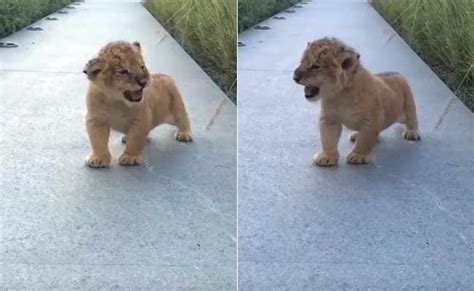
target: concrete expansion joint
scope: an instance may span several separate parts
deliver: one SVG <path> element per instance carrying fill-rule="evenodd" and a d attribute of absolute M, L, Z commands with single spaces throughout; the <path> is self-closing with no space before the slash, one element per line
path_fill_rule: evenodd
<path fill-rule="evenodd" d="M 215 110 L 214 113 L 211 118 L 209 122 L 208 121 L 206 128 L 205 126 L 205 131 L 208 131 L 212 126 L 222 110 L 225 105 L 228 101 L 226 97 L 224 97 L 218 105 Z"/>
<path fill-rule="evenodd" d="M 445 108 L 441 114 L 436 124 L 435 125 L 433 130 L 435 130 L 439 129 L 444 120 L 445 117 L 457 99 L 457 97 L 456 96 L 452 96 L 449 101 Z"/>

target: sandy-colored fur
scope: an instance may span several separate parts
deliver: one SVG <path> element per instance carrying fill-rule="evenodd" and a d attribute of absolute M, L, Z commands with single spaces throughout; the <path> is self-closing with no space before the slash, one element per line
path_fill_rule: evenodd
<path fill-rule="evenodd" d="M 161 124 L 165 123 L 177 126 L 176 140 L 181 141 L 192 141 L 190 124 L 183 100 L 172 78 L 163 74 L 150 75 L 144 63 L 139 42 L 131 43 L 119 41 L 110 43 L 101 49 L 98 56 L 88 62 L 84 70 L 90 81 L 87 97 L 87 108 L 86 125 L 91 145 L 93 151 L 86 157 L 86 165 L 93 167 L 107 167 L 111 161 L 111 155 L 108 148 L 109 133 L 111 129 L 124 133 L 126 137 L 126 143 L 125 150 L 119 158 L 120 165 L 137 165 L 143 163 L 143 152 L 147 142 L 147 137 L 151 130 Z M 132 102 L 125 98 L 127 91 L 143 92 L 135 95 L 140 101 Z"/>
<path fill-rule="evenodd" d="M 416 109 L 412 93 L 406 80 L 400 73 L 387 72 L 374 75 L 362 66 L 359 60 L 360 56 L 356 51 L 337 39 L 331 38 L 324 38 L 308 44 L 300 64 L 294 73 L 294 78 L 297 83 L 305 86 L 305 92 L 312 92 L 307 88 L 319 88 L 315 92 L 320 92 L 315 96 L 307 95 L 308 100 L 321 100 L 320 132 L 322 147 L 322 151 L 314 156 L 314 162 L 321 166 L 331 166 L 337 164 L 339 159 L 338 144 L 343 126 L 358 132 L 350 137 L 356 142 L 351 152 L 347 157 L 347 162 L 353 164 L 361 164 L 370 162 L 370 155 L 380 132 L 396 122 L 405 123 L 406 129 L 403 135 L 405 139 L 414 140 L 420 139 L 417 121 Z"/>

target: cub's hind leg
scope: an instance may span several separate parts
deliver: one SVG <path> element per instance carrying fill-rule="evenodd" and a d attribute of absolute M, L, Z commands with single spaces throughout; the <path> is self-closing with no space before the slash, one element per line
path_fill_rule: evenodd
<path fill-rule="evenodd" d="M 154 76 L 159 82 L 162 87 L 168 95 L 169 99 L 169 112 L 166 112 L 166 123 L 177 127 L 177 131 L 175 135 L 176 140 L 183 142 L 188 142 L 192 141 L 192 134 L 190 122 L 183 99 L 175 83 L 172 78 L 163 74 L 159 74 Z"/>
<path fill-rule="evenodd" d="M 175 136 L 176 140 L 180 141 L 181 142 L 190 142 L 193 140 L 190 126 L 190 122 L 188 116 L 186 115 L 181 115 L 176 117 L 175 118 L 175 124 L 178 130 L 177 131 Z"/>
<path fill-rule="evenodd" d="M 173 124 L 177 127 L 177 131 L 175 137 L 177 141 L 184 142 L 190 142 L 193 140 L 192 135 L 191 126 L 190 122 L 183 99 L 178 89 L 171 80 L 170 87 L 170 91 L 172 100 L 171 101 L 171 113 L 174 121 Z"/>
<path fill-rule="evenodd" d="M 403 137 L 408 140 L 418 140 L 421 138 L 420 133 L 418 127 L 416 108 L 413 95 L 410 88 L 409 88 L 408 83 L 405 92 L 404 100 L 403 115 L 399 121 L 405 124 L 406 128 L 403 134 Z"/>

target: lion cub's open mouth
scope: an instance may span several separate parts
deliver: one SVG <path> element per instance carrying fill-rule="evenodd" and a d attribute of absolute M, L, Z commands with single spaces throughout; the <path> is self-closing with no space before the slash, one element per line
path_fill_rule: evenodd
<path fill-rule="evenodd" d="M 304 87 L 305 97 L 308 98 L 312 98 L 318 95 L 319 93 L 319 87 L 306 86 Z"/>
<path fill-rule="evenodd" d="M 143 94 L 143 89 L 141 89 L 133 91 L 129 90 L 125 91 L 124 94 L 123 94 L 126 99 L 131 102 L 137 102 L 141 101 Z"/>

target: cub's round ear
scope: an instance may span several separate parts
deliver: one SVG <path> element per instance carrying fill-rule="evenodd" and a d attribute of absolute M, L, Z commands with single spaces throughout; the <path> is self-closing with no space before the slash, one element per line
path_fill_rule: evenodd
<path fill-rule="evenodd" d="M 104 63 L 101 59 L 97 58 L 94 58 L 88 61 L 83 70 L 83 74 L 84 72 L 90 80 L 92 80 L 102 71 L 104 67 Z"/>
<path fill-rule="evenodd" d="M 341 67 L 345 70 L 351 67 L 354 63 L 353 57 L 348 57 L 344 59 L 341 65 Z"/>
<path fill-rule="evenodd" d="M 357 66 L 356 65 L 360 63 L 360 54 L 353 49 L 351 48 L 347 48 L 343 51 L 341 59 L 341 65 L 342 69 L 347 70 L 351 68 L 357 68 Z"/>
<path fill-rule="evenodd" d="M 137 41 L 135 41 L 131 44 L 137 48 L 141 51 L 141 44 Z"/>

